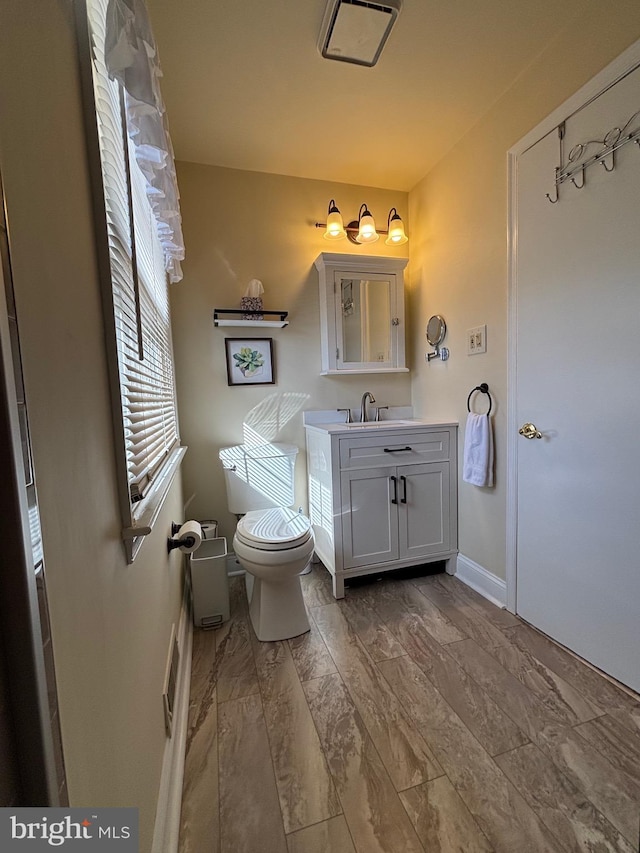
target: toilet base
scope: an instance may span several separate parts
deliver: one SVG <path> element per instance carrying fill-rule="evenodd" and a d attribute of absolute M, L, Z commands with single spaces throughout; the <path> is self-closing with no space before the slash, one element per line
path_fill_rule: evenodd
<path fill-rule="evenodd" d="M 299 575 L 276 582 L 266 582 L 258 577 L 247 575 L 247 588 L 252 587 L 249 597 L 249 610 L 252 626 L 259 641 L 279 641 L 298 636 L 309 631 L 310 627 L 302 592 Z"/>

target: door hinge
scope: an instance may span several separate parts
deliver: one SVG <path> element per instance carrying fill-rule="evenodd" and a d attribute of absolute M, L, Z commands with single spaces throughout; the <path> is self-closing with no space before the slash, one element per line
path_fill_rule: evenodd
<path fill-rule="evenodd" d="M 339 360 L 340 357 L 339 348 L 336 348 L 336 360 Z"/>

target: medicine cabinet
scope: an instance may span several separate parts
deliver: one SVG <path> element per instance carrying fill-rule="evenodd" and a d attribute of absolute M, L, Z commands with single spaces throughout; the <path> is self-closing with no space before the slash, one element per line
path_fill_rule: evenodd
<path fill-rule="evenodd" d="M 408 372 L 405 362 L 404 286 L 403 275 L 408 259 L 328 253 L 321 253 L 315 261 L 319 276 L 322 375 L 338 375 L 364 373 Z"/>

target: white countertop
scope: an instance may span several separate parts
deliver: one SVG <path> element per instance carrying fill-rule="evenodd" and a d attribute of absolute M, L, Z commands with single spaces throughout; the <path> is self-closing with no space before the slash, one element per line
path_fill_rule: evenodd
<path fill-rule="evenodd" d="M 325 421 L 323 416 L 330 415 L 334 417 L 336 413 L 304 412 L 304 424 L 306 429 L 332 435 L 339 434 L 346 436 L 351 435 L 360 437 L 368 434 L 372 435 L 394 431 L 402 431 L 430 428 L 449 428 L 458 426 L 457 422 L 437 422 L 409 417 L 388 417 L 377 422 L 373 421 L 363 423 L 353 423 Z M 321 415 L 317 418 L 312 416 Z"/>

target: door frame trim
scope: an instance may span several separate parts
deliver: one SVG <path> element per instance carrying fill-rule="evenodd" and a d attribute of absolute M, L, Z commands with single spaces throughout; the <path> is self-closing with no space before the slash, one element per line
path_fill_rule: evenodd
<path fill-rule="evenodd" d="M 517 396 L 517 252 L 518 248 L 517 217 L 518 160 L 528 149 L 557 128 L 559 124 L 585 106 L 640 65 L 640 39 L 628 48 L 516 143 L 507 153 L 508 207 L 507 236 L 508 258 L 508 294 L 507 451 L 506 578 L 506 604 L 509 611 L 517 613 L 517 526 L 518 520 L 517 493 L 518 432 L 516 400 Z"/>

